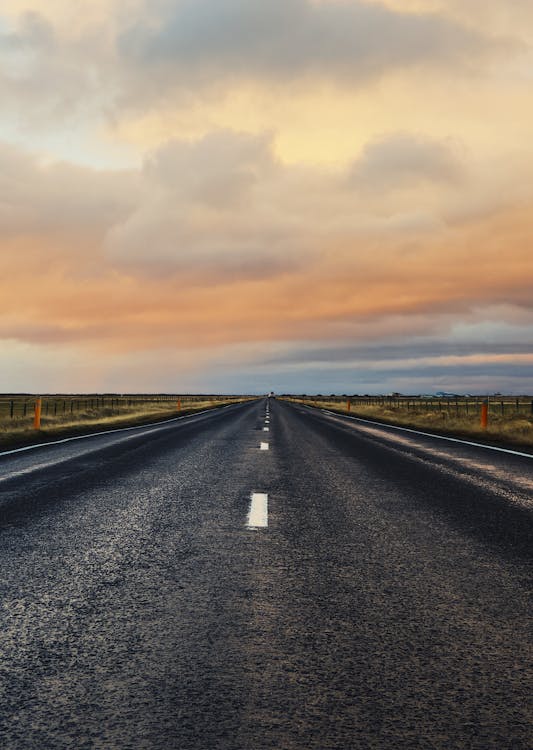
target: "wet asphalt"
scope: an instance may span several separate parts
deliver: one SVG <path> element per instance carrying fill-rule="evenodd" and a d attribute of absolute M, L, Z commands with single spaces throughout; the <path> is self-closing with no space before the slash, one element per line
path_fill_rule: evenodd
<path fill-rule="evenodd" d="M 533 531 L 533 459 L 406 433 L 272 400 L 268 433 L 265 429 L 266 399 L 168 423 L 0 457 L 0 745 L 3 749 L 290 750 L 415 749 L 530 750 L 532 743 L 531 570 Z M 251 493 L 268 493 L 268 528 L 250 529 L 247 524 Z"/>

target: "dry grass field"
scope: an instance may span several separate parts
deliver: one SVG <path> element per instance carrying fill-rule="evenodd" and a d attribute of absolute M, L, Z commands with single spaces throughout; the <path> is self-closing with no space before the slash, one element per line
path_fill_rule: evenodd
<path fill-rule="evenodd" d="M 192 396 L 155 398 L 143 397 L 62 396 L 58 395 L 42 398 L 42 414 L 40 431 L 34 429 L 34 417 L 35 397 L 2 395 L 0 399 L 0 448 L 46 441 L 52 439 L 99 430 L 111 429 L 162 420 L 245 400 L 244 397 L 214 397 Z"/>
<path fill-rule="evenodd" d="M 359 417 L 412 428 L 430 432 L 474 439 L 478 441 L 528 447 L 533 447 L 533 415 L 531 411 L 531 401 L 524 399 L 517 404 L 512 398 L 505 401 L 495 400 L 489 407 L 488 425 L 486 429 L 481 429 L 480 418 L 480 408 L 478 404 L 471 402 L 467 411 L 464 400 L 457 403 L 455 401 L 427 402 L 418 403 L 414 400 L 410 402 L 403 401 L 398 405 L 393 404 L 365 403 L 352 402 L 348 411 L 347 401 L 338 399 L 333 400 L 310 398 L 304 399 L 292 399 L 309 405 L 349 414 Z"/>

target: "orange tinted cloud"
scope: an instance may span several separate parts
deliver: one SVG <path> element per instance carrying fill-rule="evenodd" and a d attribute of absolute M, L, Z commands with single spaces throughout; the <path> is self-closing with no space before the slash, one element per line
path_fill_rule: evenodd
<path fill-rule="evenodd" d="M 342 335 L 347 326 L 398 316 L 427 316 L 428 328 L 439 314 L 468 315 L 478 308 L 504 304 L 529 309 L 533 264 L 528 240 L 533 230 L 531 204 L 457 226 L 443 226 L 436 237 L 430 232 L 354 232 L 348 238 L 346 225 L 337 239 L 324 238 L 319 215 L 316 230 L 321 242 L 316 244 L 311 216 L 307 214 L 297 236 L 309 239 L 309 252 L 302 250 L 296 262 L 274 264 L 266 269 L 238 260 L 246 248 L 240 237 L 250 229 L 249 215 L 245 219 L 245 227 L 228 225 L 226 237 L 219 236 L 224 252 L 200 259 L 185 254 L 183 262 L 178 246 L 174 257 L 153 253 L 148 243 L 141 257 L 136 243 L 134 261 L 108 254 L 98 237 L 72 248 L 71 229 L 44 242 L 42 236 L 3 241 L 1 261 L 3 337 L 35 342 L 85 342 L 95 350 L 147 350 L 167 346 L 203 347 L 237 342 L 315 339 Z M 279 259 L 291 249 L 294 227 L 286 234 L 283 220 L 278 232 L 281 246 L 271 250 L 273 259 Z M 151 224 L 154 244 L 159 242 L 156 225 Z M 268 265 L 268 245 L 261 247 Z M 250 204 L 242 209 L 253 213 Z"/>

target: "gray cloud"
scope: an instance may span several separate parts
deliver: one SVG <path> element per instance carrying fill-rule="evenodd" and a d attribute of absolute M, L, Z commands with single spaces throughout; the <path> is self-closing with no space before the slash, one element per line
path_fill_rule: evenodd
<path fill-rule="evenodd" d="M 42 163 L 32 155 L 0 142 L 0 228 L 4 237 L 15 234 L 30 234 L 36 232 L 75 230 L 104 231 L 129 213 L 136 203 L 135 176 L 130 172 L 93 170 L 64 163 Z"/>
<path fill-rule="evenodd" d="M 53 27 L 41 14 L 34 12 L 26 12 L 21 15 L 17 26 L 0 32 L 0 49 L 7 55 L 11 55 L 14 68 L 13 73 L 17 73 L 17 62 L 22 66 L 25 61 L 25 55 L 40 50 L 49 51 L 55 47 L 56 37 Z"/>
<path fill-rule="evenodd" d="M 457 183 L 464 177 L 464 169 L 456 152 L 456 147 L 448 141 L 441 141 L 409 133 L 393 133 L 366 145 L 360 157 L 352 166 L 349 176 L 349 182 L 354 186 L 365 189 L 376 190 L 386 190 L 392 188 L 417 186 L 420 182 L 447 183 Z"/>
<path fill-rule="evenodd" d="M 138 268 L 155 275 L 176 271 L 181 275 L 196 274 L 203 269 L 209 276 L 215 273 L 218 280 L 229 277 L 267 277 L 298 266 L 300 259 L 297 237 L 302 228 L 292 214 L 283 211 L 278 194 L 283 191 L 287 175 L 274 161 L 269 136 L 253 136 L 220 130 L 196 142 L 174 141 L 166 143 L 147 158 L 142 174 L 143 194 L 135 210 L 122 222 L 118 222 L 108 234 L 106 244 L 107 256 L 120 265 Z"/>
<path fill-rule="evenodd" d="M 147 158 L 143 172 L 149 182 L 169 191 L 175 196 L 185 197 L 215 207 L 234 206 L 246 198 L 247 193 L 257 184 L 276 171 L 271 149 L 271 137 L 240 134 L 229 131 L 215 131 L 199 141 L 189 142 L 173 140 L 164 144 Z"/>
<path fill-rule="evenodd" d="M 147 106 L 165 104 L 171 94 L 181 107 L 212 89 L 218 92 L 230 89 L 235 82 L 260 80 L 285 86 L 296 81 L 315 82 L 321 78 L 352 85 L 407 67 L 425 66 L 482 70 L 489 60 L 521 51 L 524 44 L 509 38 L 490 37 L 437 13 L 415 14 L 395 12 L 381 5 L 358 0 L 321 3 L 306 0 L 152 0 L 125 11 L 119 3 L 110 5 L 107 22 L 83 25 L 71 34 L 57 28 L 46 18 L 46 9 L 20 15 L 16 21 L 0 19 L 0 97 L 9 119 L 26 128 L 50 124 L 59 116 L 70 121 L 87 116 L 112 119 L 130 110 L 145 110 Z"/>
<path fill-rule="evenodd" d="M 156 23 L 139 22 L 121 35 L 118 50 L 125 61 L 139 70 L 144 69 L 151 78 L 158 70 L 162 79 L 189 88 L 222 80 L 258 76 L 284 81 L 309 75 L 364 80 L 402 66 L 437 64 L 475 65 L 477 61 L 502 48 L 509 49 L 510 42 L 486 38 L 472 29 L 435 14 L 410 14 L 395 12 L 383 6 L 361 2 L 341 2 L 315 3 L 307 0 L 231 0 L 184 0 L 157 3 Z"/>
<path fill-rule="evenodd" d="M 373 360 L 377 362 L 388 361 L 393 366 L 394 361 L 409 358 L 427 358 L 457 356 L 533 354 L 533 343 L 521 341 L 499 342 L 457 342 L 444 338 L 420 342 L 415 339 L 406 340 L 400 344 L 379 344 L 367 346 L 356 343 L 350 346 L 336 347 L 327 346 L 314 348 L 298 349 L 267 359 L 264 364 L 297 364 L 302 366 L 312 363 L 317 364 L 322 362 L 342 364 L 352 362 Z"/>
<path fill-rule="evenodd" d="M 3 108 L 2 117 L 25 130 L 38 126 L 42 128 L 52 124 L 57 128 L 57 118 L 71 123 L 81 116 L 100 115 L 110 105 L 114 94 L 119 86 L 114 57 L 113 44 L 106 29 L 86 29 L 81 33 L 71 36 L 57 30 L 47 18 L 44 12 L 28 12 L 8 21 L 0 16 L 0 98 Z"/>

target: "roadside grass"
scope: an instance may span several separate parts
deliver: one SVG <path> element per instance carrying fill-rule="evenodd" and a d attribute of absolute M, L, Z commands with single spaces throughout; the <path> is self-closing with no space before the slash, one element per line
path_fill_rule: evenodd
<path fill-rule="evenodd" d="M 86 434 L 94 431 L 141 425 L 146 423 L 155 422 L 218 407 L 243 400 L 237 399 L 231 401 L 211 399 L 203 401 L 187 401 L 182 399 L 181 408 L 179 412 L 175 404 L 171 406 L 169 402 L 137 404 L 133 406 L 121 405 L 117 407 L 90 408 L 72 413 L 43 416 L 40 431 L 33 428 L 33 415 L 0 421 L 0 448 L 7 449 L 66 437 Z"/>
<path fill-rule="evenodd" d="M 303 403 L 341 413 L 391 424 L 445 435 L 474 439 L 479 442 L 517 446 L 533 447 L 533 418 L 520 414 L 502 415 L 490 413 L 488 428 L 484 431 L 480 425 L 480 415 L 477 410 L 469 415 L 461 414 L 459 416 L 446 410 L 441 411 L 422 409 L 391 408 L 375 405 L 356 405 L 348 412 L 346 405 L 335 402 L 309 400 Z"/>

